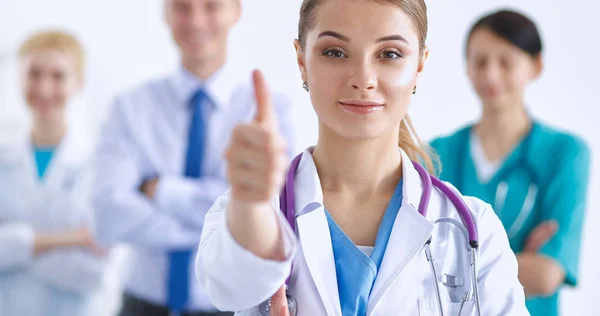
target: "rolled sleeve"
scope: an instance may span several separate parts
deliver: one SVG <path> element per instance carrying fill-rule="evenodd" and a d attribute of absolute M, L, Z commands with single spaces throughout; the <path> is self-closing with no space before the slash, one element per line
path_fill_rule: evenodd
<path fill-rule="evenodd" d="M 216 199 L 226 191 L 228 186 L 224 180 L 216 178 L 206 177 L 198 179 L 194 179 L 177 176 L 166 176 L 160 178 L 158 184 L 155 198 L 155 202 L 158 209 L 169 214 L 173 215 L 180 220 L 182 224 L 200 230 L 202 229 L 204 222 L 204 218 L 207 212 Z"/>

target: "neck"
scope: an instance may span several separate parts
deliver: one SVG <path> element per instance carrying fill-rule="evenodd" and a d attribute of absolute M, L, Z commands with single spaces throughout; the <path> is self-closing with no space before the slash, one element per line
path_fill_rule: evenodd
<path fill-rule="evenodd" d="M 488 158 L 497 159 L 505 155 L 529 132 L 531 125 L 531 120 L 525 110 L 524 106 L 520 106 L 510 110 L 502 111 L 498 111 L 484 110 L 481 120 L 475 127 L 475 133 L 480 139 L 486 151 Z"/>
<path fill-rule="evenodd" d="M 192 73 L 202 80 L 206 80 L 207 79 L 224 65 L 226 61 L 226 54 L 222 54 L 218 55 L 211 58 L 196 59 L 189 57 L 182 57 L 182 63 L 185 68 Z"/>
<path fill-rule="evenodd" d="M 358 195 L 369 195 L 375 192 L 393 191 L 402 175 L 401 156 L 398 146 L 398 138 L 397 133 L 382 137 L 364 140 L 345 139 L 327 128 L 320 126 L 319 133 L 319 139 L 313 153 L 323 191 L 342 191 L 351 192 Z"/>
<path fill-rule="evenodd" d="M 42 123 L 36 122 L 33 126 L 31 133 L 32 141 L 35 146 L 40 147 L 55 147 L 59 145 L 66 132 L 66 124 L 63 122 L 56 122 L 50 123 L 46 122 Z"/>

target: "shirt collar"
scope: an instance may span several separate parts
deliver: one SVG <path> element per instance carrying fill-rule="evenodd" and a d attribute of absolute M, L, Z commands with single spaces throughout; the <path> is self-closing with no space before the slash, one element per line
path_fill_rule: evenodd
<path fill-rule="evenodd" d="M 53 160 L 69 165 L 77 165 L 84 164 L 92 153 L 93 149 L 90 146 L 90 138 L 81 130 L 75 131 L 75 126 L 67 129 L 66 133 L 58 146 L 54 148 L 54 156 Z M 0 144 L 0 165 L 17 165 L 25 161 L 33 153 L 34 147 L 30 134 L 19 135 L 18 139 L 5 144 Z"/>
<path fill-rule="evenodd" d="M 171 82 L 174 89 L 177 104 L 184 106 L 188 106 L 194 94 L 198 89 L 203 88 L 205 93 L 209 97 L 211 104 L 217 108 L 226 108 L 230 103 L 230 99 L 236 87 L 235 81 L 231 74 L 232 72 L 229 68 L 228 64 L 226 64 L 214 73 L 207 79 L 203 81 L 191 72 L 181 65 L 177 71 L 172 77 Z"/>

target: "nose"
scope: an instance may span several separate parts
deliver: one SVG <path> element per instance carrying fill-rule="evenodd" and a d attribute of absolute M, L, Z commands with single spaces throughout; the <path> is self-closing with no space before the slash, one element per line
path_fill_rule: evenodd
<path fill-rule="evenodd" d="M 491 83 L 497 83 L 500 79 L 501 75 L 501 71 L 500 67 L 501 66 L 496 63 L 489 63 L 483 70 L 483 78 L 486 82 Z"/>
<path fill-rule="evenodd" d="M 51 79 L 46 76 L 42 77 L 44 78 L 40 78 L 35 86 L 36 94 L 40 97 L 44 99 L 46 99 L 50 97 L 52 93 L 52 88 L 53 84 Z"/>
<path fill-rule="evenodd" d="M 375 73 L 371 64 L 366 61 L 362 61 L 356 65 L 352 74 L 349 80 L 349 84 L 352 89 L 360 91 L 365 91 L 374 90 L 377 86 L 377 77 Z"/>

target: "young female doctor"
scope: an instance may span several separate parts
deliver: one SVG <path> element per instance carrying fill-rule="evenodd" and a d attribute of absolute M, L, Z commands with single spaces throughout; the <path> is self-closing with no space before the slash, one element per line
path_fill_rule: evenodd
<path fill-rule="evenodd" d="M 84 315 L 88 313 L 86 304 L 91 292 L 100 285 L 105 265 L 104 256 L 92 240 L 87 199 L 87 186 L 84 177 L 87 158 L 86 148 L 91 144 L 82 141 L 67 129 L 65 107 L 72 97 L 82 86 L 84 59 L 82 48 L 74 37 L 66 33 L 54 31 L 43 31 L 27 39 L 19 51 L 22 87 L 25 100 L 31 113 L 32 126 L 27 137 L 14 139 L 0 148 L 0 248 L 0 315 L 70 315 Z"/>
<path fill-rule="evenodd" d="M 464 194 L 476 196 L 492 204 L 507 232 L 512 250 L 516 253 L 519 264 L 519 278 L 524 287 L 529 311 L 533 315 L 558 316 L 558 290 L 562 284 L 575 285 L 577 281 L 580 244 L 589 176 L 590 154 L 586 144 L 579 138 L 547 126 L 528 115 L 524 102 L 524 92 L 531 81 L 538 77 L 542 70 L 542 43 L 536 27 L 532 21 L 517 12 L 499 11 L 481 18 L 471 29 L 467 43 L 467 72 L 483 106 L 482 116 L 478 122 L 463 128 L 453 134 L 433 141 L 433 147 L 439 152 L 443 166 L 441 178 L 454 184 Z"/>
<path fill-rule="evenodd" d="M 221 197 L 207 214 L 197 257 L 197 275 L 216 307 L 246 315 L 286 315 L 325 315 L 476 315 L 480 307 L 480 315 L 526 315 L 523 290 L 517 279 L 517 265 L 500 222 L 489 206 L 473 198 L 461 197 L 446 184 L 447 195 L 436 189 L 426 189 L 429 176 L 423 167 L 416 167 L 411 160 L 432 164 L 427 152 L 414 137 L 407 111 L 428 54 L 425 42 L 427 31 L 426 7 L 423 0 L 306 0 L 302 3 L 298 39 L 295 44 L 301 75 L 319 119 L 319 138 L 316 146 L 306 150 L 287 172 L 284 146 L 277 131 L 268 93 L 260 73 L 255 74 L 257 109 L 255 122 L 238 126 L 232 136 L 227 157 L 231 193 Z M 466 203 L 477 227 L 479 245 L 476 274 L 471 274 L 468 236 L 457 209 L 449 199 L 451 195 Z M 285 182 L 286 188 L 296 187 L 281 206 L 296 211 L 286 218 L 280 210 L 278 193 L 284 177 L 292 179 Z M 282 299 L 284 282 L 287 286 L 288 300 Z M 270 306 L 267 300 L 279 289 Z"/>

